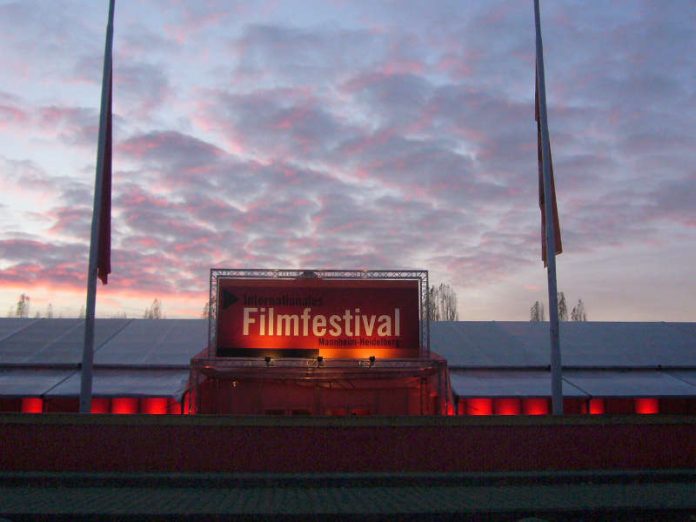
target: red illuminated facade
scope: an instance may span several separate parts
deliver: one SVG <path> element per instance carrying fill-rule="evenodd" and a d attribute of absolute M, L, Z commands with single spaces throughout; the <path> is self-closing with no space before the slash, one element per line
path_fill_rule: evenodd
<path fill-rule="evenodd" d="M 381 414 L 400 415 L 403 404 L 410 402 L 409 414 L 479 416 L 550 415 L 550 399 L 544 397 L 534 398 L 472 398 L 456 397 L 442 407 L 445 413 L 440 412 L 433 398 L 438 397 L 437 377 L 428 382 L 426 377 L 426 383 L 419 381 L 405 381 L 400 393 L 393 394 L 388 388 L 372 387 L 369 393 L 373 395 L 372 401 L 361 400 L 351 406 L 351 394 L 335 390 L 334 397 L 316 409 L 312 405 L 312 394 L 301 388 L 294 392 L 294 396 L 307 398 L 310 408 L 300 401 L 288 402 L 287 407 L 278 407 L 273 402 L 273 397 L 281 397 L 289 390 L 284 386 L 276 388 L 265 379 L 245 384 L 245 392 L 240 380 L 229 382 L 227 394 L 220 397 L 211 381 L 200 388 L 203 400 L 209 401 L 207 408 L 214 412 L 218 409 L 234 414 L 256 414 L 260 411 L 268 415 L 327 415 L 336 416 Z M 696 400 L 688 398 L 620 398 L 609 397 L 588 399 L 564 399 L 564 412 L 569 415 L 696 415 Z M 184 415 L 203 410 L 192 407 L 188 394 L 181 402 L 167 397 L 93 397 L 92 414 L 115 414 Z M 22 397 L 0 399 L 0 412 L 14 412 L 30 414 L 53 413 L 76 413 L 79 409 L 79 398 L 61 398 Z M 250 408 L 243 405 L 258 404 L 258 394 L 264 391 L 269 392 L 269 404 L 261 404 L 259 408 Z M 386 393 L 391 396 L 389 400 L 382 400 Z M 407 392 L 409 385 L 413 391 Z M 514 405 L 517 400 L 519 408 Z"/>
<path fill-rule="evenodd" d="M 260 270 L 212 270 L 211 275 L 211 302 L 215 303 L 211 319 L 209 347 L 192 360 L 192 407 L 194 412 L 224 414 L 304 415 L 446 415 L 455 411 L 445 360 L 429 352 L 426 304 L 428 283 L 427 272 Z"/>
<path fill-rule="evenodd" d="M 215 335 L 212 341 L 216 348 L 215 355 L 225 357 L 282 357 L 303 356 L 333 358 L 354 358 L 374 356 L 381 358 L 418 358 L 421 354 L 420 323 L 420 279 L 296 278 L 250 278 L 218 276 L 216 296 L 217 310 Z"/>

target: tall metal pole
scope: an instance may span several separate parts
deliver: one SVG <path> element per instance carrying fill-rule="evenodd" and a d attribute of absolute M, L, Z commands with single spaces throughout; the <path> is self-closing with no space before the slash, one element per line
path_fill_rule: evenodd
<path fill-rule="evenodd" d="M 100 234 L 103 181 L 107 135 L 107 122 L 111 84 L 114 4 L 116 0 L 110 0 L 105 49 L 101 98 L 100 119 L 93 209 L 87 282 L 87 293 L 85 319 L 85 330 L 81 374 L 80 413 L 91 413 L 93 368 L 94 334 L 99 245 L 101 240 Z"/>
<path fill-rule="evenodd" d="M 537 89 L 539 100 L 539 113 L 541 133 L 544 204 L 545 220 L 545 232 L 550 325 L 552 409 L 553 415 L 563 415 L 562 372 L 558 310 L 555 254 L 556 252 L 553 209 L 553 201 L 554 195 L 551 188 L 551 155 L 547 116 L 542 38 L 541 36 L 539 0 L 534 0 L 536 36 L 536 59 Z"/>

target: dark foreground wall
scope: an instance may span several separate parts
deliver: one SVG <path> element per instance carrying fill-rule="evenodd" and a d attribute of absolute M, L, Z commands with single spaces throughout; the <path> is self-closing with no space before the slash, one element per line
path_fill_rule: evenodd
<path fill-rule="evenodd" d="M 0 471 L 156 472 L 161 471 L 196 472 L 460 472 L 578 470 L 696 469 L 696 416 L 605 417 L 542 417 L 480 418 L 442 417 L 305 418 L 174 416 L 144 416 L 52 415 L 0 415 Z"/>

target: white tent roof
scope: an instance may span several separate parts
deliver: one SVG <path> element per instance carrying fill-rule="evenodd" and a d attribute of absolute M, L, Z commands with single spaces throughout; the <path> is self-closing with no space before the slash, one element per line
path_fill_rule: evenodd
<path fill-rule="evenodd" d="M 206 320 L 171 319 L 173 320 L 133 320 L 115 335 L 103 344 L 96 353 L 94 361 L 96 365 L 123 365 L 143 367 L 156 366 L 180 366 L 188 368 L 191 358 L 207 345 L 208 325 Z"/>
<path fill-rule="evenodd" d="M 187 386 L 190 359 L 207 344 L 207 320 L 152 320 L 98 319 L 95 324 L 95 342 L 93 394 L 97 396 L 151 396 L 180 398 Z M 43 396 L 47 397 L 80 396 L 80 370 L 84 339 L 84 319 L 0 319 L 0 396 Z"/>
<path fill-rule="evenodd" d="M 549 372 L 516 370 L 512 371 L 488 370 L 452 370 L 449 375 L 452 388 L 455 394 L 461 397 L 544 397 L 550 395 L 551 385 L 551 380 Z M 563 395 L 570 397 L 585 397 L 586 393 L 564 380 L 563 385 Z"/>
<path fill-rule="evenodd" d="M 696 368 L 696 323 L 622 323 L 564 322 L 560 326 L 562 362 L 565 367 L 603 368 L 680 367 Z M 431 323 L 431 349 L 446 358 L 450 367 L 458 368 L 545 367 L 549 365 L 549 323 L 539 322 L 449 322 Z"/>
<path fill-rule="evenodd" d="M 36 396 L 44 395 L 56 386 L 74 374 L 74 370 L 44 369 L 32 369 L 12 368 L 10 369 L 0 369 L 0 396 L 11 397 Z"/>
<path fill-rule="evenodd" d="M 561 326 L 561 348 L 563 367 L 563 392 L 565 396 L 608 397 L 696 397 L 696 323 L 619 323 L 563 322 Z M 431 349 L 448 360 L 452 388 L 457 395 L 467 397 L 550 396 L 550 375 L 549 324 L 528 322 L 493 322 L 444 322 L 431 324 Z"/>
<path fill-rule="evenodd" d="M 696 371 L 691 372 L 683 371 L 677 376 L 664 372 L 647 370 L 625 371 L 577 370 L 568 370 L 563 373 L 563 396 L 570 397 L 696 397 Z M 543 397 L 550 396 L 551 384 L 550 373 L 545 371 L 503 370 L 451 370 L 450 375 L 451 386 L 455 394 L 461 397 Z"/>
<path fill-rule="evenodd" d="M 696 323 L 627 323 L 563 322 L 561 326 L 561 347 L 564 370 L 564 393 L 568 396 L 696 396 Z M 549 396 L 549 323 L 492 322 L 437 322 L 431 324 L 431 350 L 448 359 L 454 392 L 461 396 Z M 180 396 L 187 377 L 190 359 L 207 345 L 208 320 L 167 320 L 97 319 L 95 329 L 95 395 Z M 0 323 L 0 396 L 46 395 L 62 396 L 79 394 L 79 365 L 82 355 L 84 319 L 29 319 L 1 318 Z"/>
<path fill-rule="evenodd" d="M 564 374 L 564 380 L 571 383 L 591 396 L 608 397 L 682 397 L 696 396 L 696 384 L 690 384 L 672 376 L 668 373 L 657 371 L 645 371 L 640 370 L 623 372 L 609 371 L 569 371 Z M 696 379 L 696 371 L 691 372 Z"/>
<path fill-rule="evenodd" d="M 55 365 L 72 365 L 81 363 L 84 339 L 84 320 L 78 319 L 58 319 L 16 320 L 11 322 L 19 321 L 23 327 L 15 328 L 13 332 L 0 340 L 0 365 L 9 364 L 20 364 L 46 366 Z M 95 349 L 99 349 L 103 344 L 122 330 L 130 321 L 122 319 L 105 319 L 96 321 L 95 328 Z M 5 321 L 1 320 L 0 325 Z"/>
<path fill-rule="evenodd" d="M 179 400 L 187 388 L 189 370 L 159 370 L 137 369 L 98 369 L 94 371 L 92 391 L 94 395 L 104 397 L 121 397 L 130 396 L 139 397 L 146 396 L 171 397 Z M 74 373 L 70 377 L 48 391 L 44 395 L 48 397 L 80 396 L 81 377 L 79 373 Z"/>

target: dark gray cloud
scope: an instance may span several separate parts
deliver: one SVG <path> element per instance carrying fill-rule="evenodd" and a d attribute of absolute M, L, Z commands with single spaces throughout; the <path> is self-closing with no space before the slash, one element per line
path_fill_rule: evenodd
<path fill-rule="evenodd" d="M 166 73 L 161 67 L 148 63 L 131 60 L 125 60 L 117 62 L 114 71 L 114 99 L 115 111 L 133 117 L 143 118 L 152 115 L 153 111 L 170 105 L 172 96 L 170 83 Z"/>
<path fill-rule="evenodd" d="M 222 151 L 213 145 L 202 140 L 176 131 L 153 131 L 145 134 L 139 134 L 124 140 L 120 146 L 120 150 L 125 156 L 158 166 L 162 166 L 187 169 L 188 168 L 203 167 L 215 161 L 221 155 Z"/>
<path fill-rule="evenodd" d="M 285 25 L 253 24 L 246 27 L 241 37 L 233 43 L 239 57 L 237 73 L 243 78 L 247 77 L 258 79 L 267 84 L 270 79 L 275 83 L 295 85 L 299 82 L 307 82 L 313 88 L 325 86 L 352 69 L 365 67 L 375 60 L 373 43 L 380 37 L 366 30 L 346 30 L 336 26 L 296 27 Z"/>
<path fill-rule="evenodd" d="M 88 146 L 92 148 L 98 134 L 99 124 L 99 112 L 93 109 L 81 107 L 50 106 L 40 108 L 37 116 L 39 125 L 48 133 L 55 134 L 58 139 L 68 145 Z"/>

